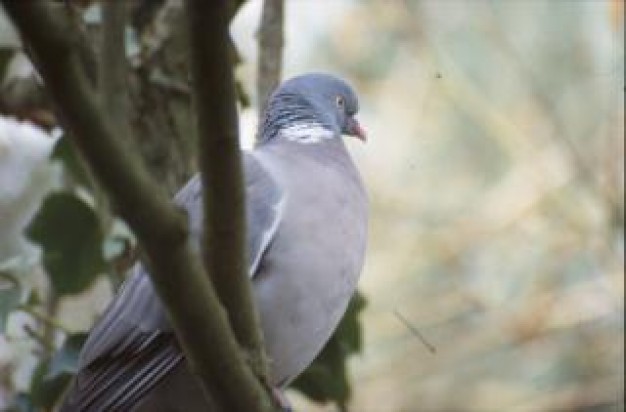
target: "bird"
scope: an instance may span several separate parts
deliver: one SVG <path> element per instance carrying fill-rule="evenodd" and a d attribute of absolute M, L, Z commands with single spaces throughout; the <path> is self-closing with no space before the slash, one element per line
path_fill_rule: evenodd
<path fill-rule="evenodd" d="M 368 220 L 368 198 L 363 181 L 347 149 L 342 135 L 352 136 L 365 141 L 367 135 L 356 118 L 359 108 L 358 98 L 352 87 L 336 76 L 325 73 L 308 73 L 286 80 L 271 94 L 259 125 L 255 148 L 241 152 L 246 198 L 246 255 L 253 296 L 259 315 L 265 350 L 269 360 L 269 381 L 276 388 L 284 388 L 313 361 L 338 324 L 357 285 L 365 260 Z M 212 411 L 212 407 L 190 369 L 145 267 L 138 262 L 132 273 L 91 331 L 80 353 L 77 373 L 61 407 L 60 412 L 79 411 Z M 202 233 L 202 190 L 200 178 L 197 174 L 175 195 L 174 202 L 188 213 L 191 241 L 199 246 Z"/>

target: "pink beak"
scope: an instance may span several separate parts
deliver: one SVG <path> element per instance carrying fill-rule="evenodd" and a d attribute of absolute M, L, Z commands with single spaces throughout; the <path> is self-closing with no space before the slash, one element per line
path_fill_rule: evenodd
<path fill-rule="evenodd" d="M 367 141 L 367 136 L 366 132 L 361 126 L 357 120 L 353 118 L 351 118 L 347 121 L 349 121 L 347 134 L 356 137 L 362 141 L 365 142 Z"/>

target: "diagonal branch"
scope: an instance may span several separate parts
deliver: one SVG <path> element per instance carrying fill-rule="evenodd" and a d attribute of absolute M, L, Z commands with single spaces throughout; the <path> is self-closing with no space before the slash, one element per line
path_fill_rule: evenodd
<path fill-rule="evenodd" d="M 269 401 L 261 386 L 248 367 L 228 324 L 227 317 L 199 260 L 190 247 L 185 216 L 174 208 L 161 189 L 150 178 L 138 158 L 126 146 L 127 136 L 118 136 L 98 106 L 95 92 L 86 75 L 75 43 L 76 33 L 66 16 L 53 10 L 49 2 L 1 0 L 5 9 L 18 29 L 24 42 L 32 48 L 37 68 L 57 106 L 61 122 L 109 195 L 122 216 L 134 231 L 145 252 L 152 280 L 160 297 L 167 307 L 170 318 L 188 359 L 194 367 L 208 392 L 218 394 L 226 410 L 256 411 L 269 409 Z"/>
<path fill-rule="evenodd" d="M 129 99 L 127 83 L 127 73 L 124 36 L 127 13 L 127 2 L 111 1 L 102 3 L 102 31 L 97 73 L 99 78 L 92 83 L 97 84 L 102 111 L 108 118 L 116 133 L 123 136 L 132 137 L 128 114 L 129 110 Z M 109 230 L 113 222 L 108 200 L 106 195 L 101 188 L 95 185 L 94 195 L 96 199 L 96 203 L 103 226 Z M 116 284 L 122 279 L 115 279 Z"/>
<path fill-rule="evenodd" d="M 264 379 L 267 371 L 258 317 L 251 291 L 251 283 L 248 278 L 245 251 L 245 195 L 242 183 L 241 154 L 239 143 L 235 90 L 229 54 L 228 13 L 228 2 L 222 1 L 188 0 L 186 3 L 190 33 L 194 100 L 196 106 L 199 143 L 199 162 L 202 177 L 204 202 L 204 223 L 203 256 L 205 266 L 210 274 L 221 301 L 228 311 L 231 326 L 242 348 L 248 352 L 254 372 Z"/>

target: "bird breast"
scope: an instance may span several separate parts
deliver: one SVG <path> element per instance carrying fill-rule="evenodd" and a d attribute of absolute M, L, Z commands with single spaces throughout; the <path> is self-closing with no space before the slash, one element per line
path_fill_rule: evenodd
<path fill-rule="evenodd" d="M 263 153 L 259 158 L 268 168 L 287 193 L 282 219 L 274 238 L 265 254 L 258 272 L 254 279 L 254 288 L 271 369 L 274 384 L 285 385 L 310 364 L 334 330 L 340 320 L 355 289 L 363 265 L 367 234 L 367 200 L 357 171 L 344 148 L 345 157 L 331 158 L 311 155 L 309 145 L 306 151 L 294 156 L 292 150 L 287 157 L 280 152 Z"/>

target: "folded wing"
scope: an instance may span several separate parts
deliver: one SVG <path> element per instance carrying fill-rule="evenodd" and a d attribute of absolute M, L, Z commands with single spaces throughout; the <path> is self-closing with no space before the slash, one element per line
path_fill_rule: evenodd
<path fill-rule="evenodd" d="M 60 412 L 75 411 L 100 411 L 129 410 L 182 360 L 183 356 L 161 303 L 142 264 L 138 264 L 132 274 L 91 332 L 81 354 L 78 374 Z M 254 276 L 265 252 L 280 224 L 285 195 L 270 174 L 251 153 L 243 153 L 246 195 L 247 250 L 250 277 Z M 202 226 L 202 198 L 200 177 L 195 175 L 175 197 L 175 202 L 186 210 L 189 217 L 192 241 L 199 246 Z"/>

